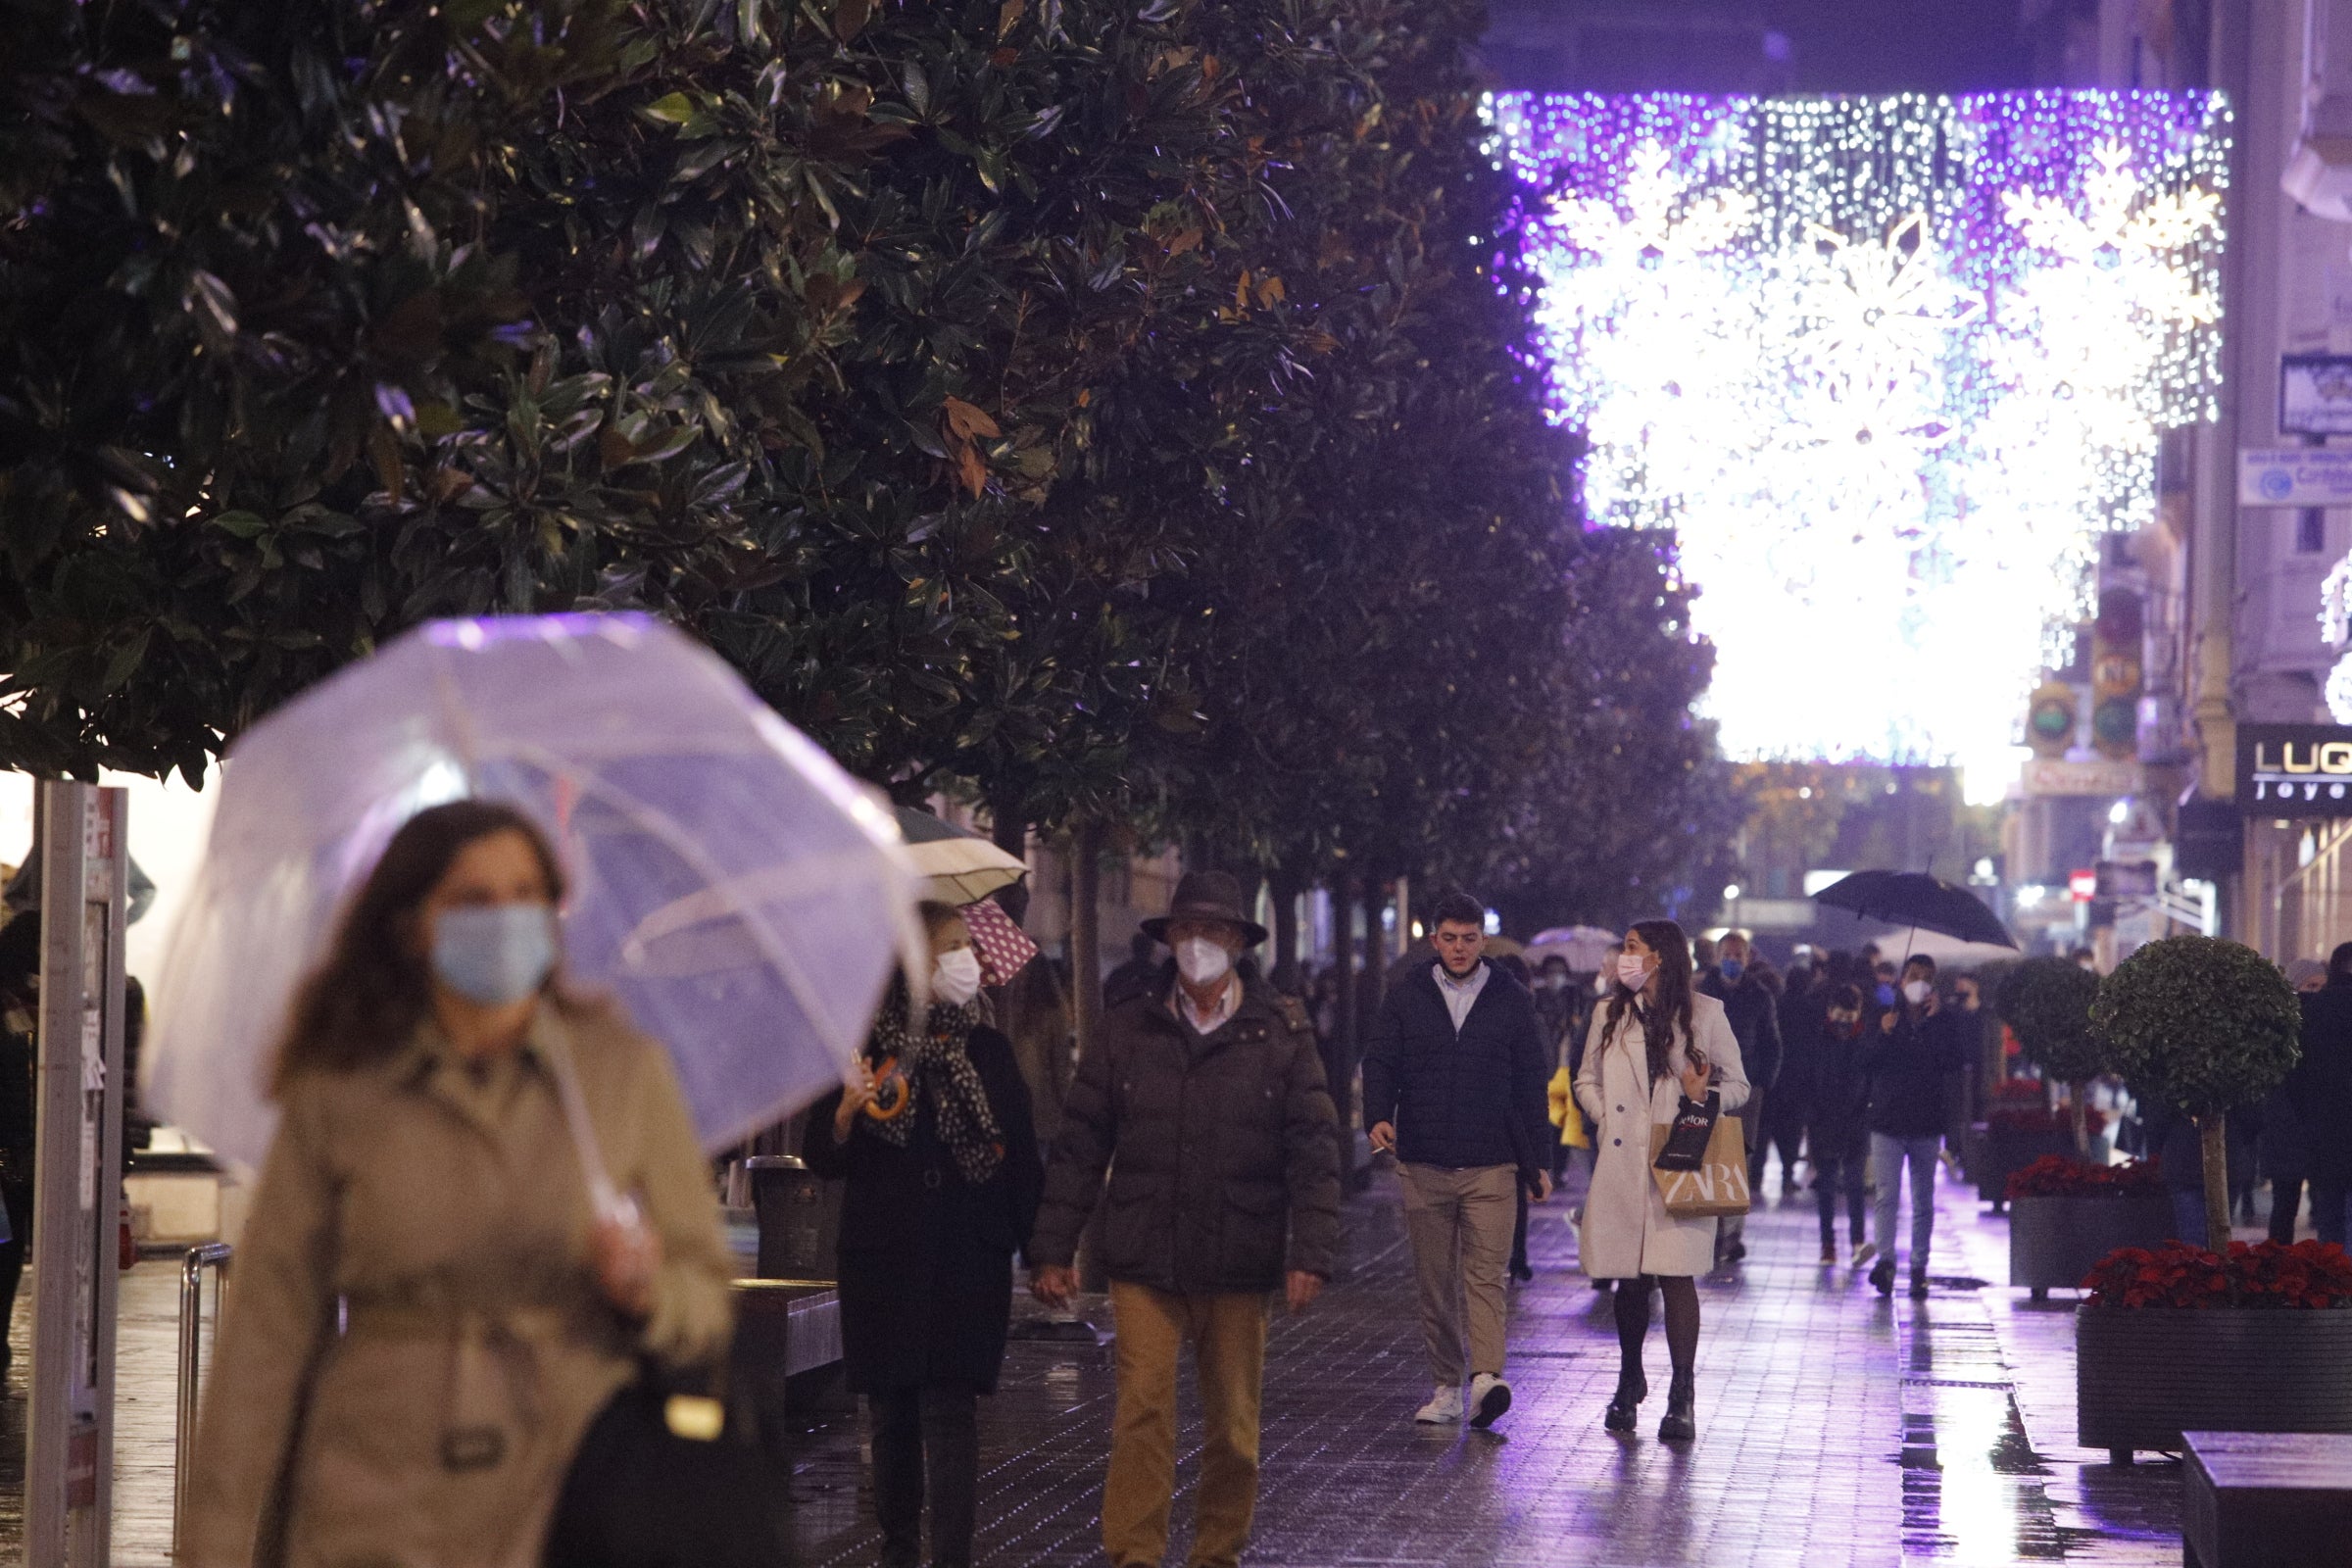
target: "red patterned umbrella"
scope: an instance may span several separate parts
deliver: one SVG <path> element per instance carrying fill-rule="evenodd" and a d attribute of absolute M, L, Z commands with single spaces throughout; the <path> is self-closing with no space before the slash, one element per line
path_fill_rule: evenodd
<path fill-rule="evenodd" d="M 1005 984 L 1039 954 L 1039 948 L 1002 906 L 990 899 L 964 906 L 961 912 L 982 964 L 984 981 L 991 986 Z"/>

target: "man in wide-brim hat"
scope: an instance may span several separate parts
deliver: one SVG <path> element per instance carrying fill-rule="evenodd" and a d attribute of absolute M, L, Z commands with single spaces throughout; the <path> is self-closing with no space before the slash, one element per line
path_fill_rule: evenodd
<path fill-rule="evenodd" d="M 1115 1568 L 1158 1568 L 1167 1544 L 1175 1476 L 1178 1356 L 1185 1343 L 1194 1347 L 1204 1419 L 1194 1568 L 1232 1568 L 1248 1544 L 1255 1502 L 1264 1348 L 1270 1296 L 1281 1289 L 1293 1312 L 1306 1309 L 1331 1275 L 1339 1239 L 1336 1115 L 1305 1008 L 1240 968 L 1240 956 L 1268 934 L 1244 912 L 1239 882 L 1224 872 L 1191 872 L 1180 881 L 1168 914 L 1143 923 L 1174 956 L 1157 983 L 1106 1009 L 1101 1037 L 1080 1062 L 1049 1166 L 1043 1207 L 1029 1250 L 1034 1294 L 1051 1304 L 1065 1305 L 1077 1286 L 1073 1263 L 1080 1234 L 1111 1170 L 1102 1248 L 1116 1322 L 1117 1405 L 1102 1512 L 1103 1546 Z"/>

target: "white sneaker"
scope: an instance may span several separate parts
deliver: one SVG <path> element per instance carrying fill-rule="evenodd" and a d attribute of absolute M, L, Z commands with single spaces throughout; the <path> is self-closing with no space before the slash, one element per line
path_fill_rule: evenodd
<path fill-rule="evenodd" d="M 1509 1386 L 1500 1377 L 1488 1374 L 1477 1374 L 1470 1385 L 1469 1399 L 1471 1425 L 1482 1430 L 1489 1427 L 1509 1409 L 1512 1397 Z"/>
<path fill-rule="evenodd" d="M 1865 1243 L 1856 1250 L 1853 1258 L 1853 1265 L 1857 1270 L 1867 1268 L 1878 1255 L 1878 1250 L 1874 1244 Z"/>
<path fill-rule="evenodd" d="M 1457 1386 L 1435 1389 L 1432 1399 L 1415 1413 L 1414 1420 L 1422 1424 L 1446 1424 L 1458 1423 L 1463 1417 L 1463 1391 Z"/>

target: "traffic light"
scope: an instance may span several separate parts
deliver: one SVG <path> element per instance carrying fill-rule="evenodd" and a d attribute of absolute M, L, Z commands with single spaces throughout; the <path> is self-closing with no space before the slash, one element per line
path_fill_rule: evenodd
<path fill-rule="evenodd" d="M 2104 757 L 2128 760 L 2137 756 L 2138 702 L 2142 685 L 2142 600 L 2136 589 L 2111 588 L 2100 592 L 2094 633 L 2091 728 L 2093 745 Z"/>
<path fill-rule="evenodd" d="M 2061 759 L 2075 742 L 2079 718 L 2079 701 L 2076 688 L 2063 682 L 2051 681 L 2034 690 L 2031 700 L 2027 729 L 2027 741 L 2039 758 Z"/>

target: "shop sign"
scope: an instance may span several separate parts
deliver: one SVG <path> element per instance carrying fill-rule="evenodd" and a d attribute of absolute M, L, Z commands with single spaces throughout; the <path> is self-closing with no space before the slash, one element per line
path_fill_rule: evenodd
<path fill-rule="evenodd" d="M 2241 809 L 2253 814 L 2297 817 L 2352 815 L 2352 727 L 2304 724 L 2240 724 L 2237 728 L 2236 801 Z"/>
<path fill-rule="evenodd" d="M 2024 762 L 2023 792 L 2030 797 L 2091 796 L 2112 798 L 2138 793 L 2142 780 L 2139 762 L 2130 760 L 2072 760 L 2036 758 Z"/>
<path fill-rule="evenodd" d="M 2352 506 L 2352 449 L 2296 447 L 2272 449 L 2247 449 L 2240 452 L 2239 504 L 2250 508 L 2320 508 Z"/>
<path fill-rule="evenodd" d="M 2292 354 L 2281 357 L 2280 428 L 2284 434 L 2318 436 L 2352 434 L 2352 356 L 2326 354 Z"/>

